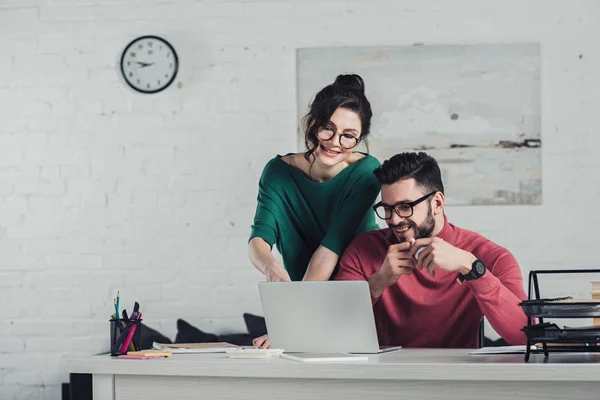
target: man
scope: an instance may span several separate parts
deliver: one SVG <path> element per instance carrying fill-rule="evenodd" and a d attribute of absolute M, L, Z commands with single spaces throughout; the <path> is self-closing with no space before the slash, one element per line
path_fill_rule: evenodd
<path fill-rule="evenodd" d="M 526 340 L 522 329 L 527 323 L 526 316 L 518 303 L 526 298 L 519 265 L 510 252 L 478 234 L 458 227 L 448 222 L 444 212 L 445 197 L 440 170 L 436 160 L 423 152 L 398 154 L 386 161 L 374 172 L 378 181 L 382 184 L 381 201 L 374 206 L 377 215 L 386 221 L 389 228 L 364 233 L 358 236 L 346 250 L 340 262 L 336 280 L 367 280 L 370 288 L 380 345 L 400 345 L 406 347 L 427 347 L 474 348 L 478 346 L 478 329 L 482 317 L 486 316 L 491 325 L 508 344 L 524 344 Z"/>

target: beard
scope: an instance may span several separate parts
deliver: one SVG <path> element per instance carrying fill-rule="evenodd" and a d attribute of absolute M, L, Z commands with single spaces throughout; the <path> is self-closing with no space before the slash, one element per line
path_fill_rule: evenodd
<path fill-rule="evenodd" d="M 395 225 L 389 225 L 392 230 L 396 228 L 402 228 L 404 227 L 413 228 L 415 235 L 415 239 L 431 237 L 433 231 L 435 227 L 435 220 L 430 206 L 426 217 L 422 224 L 418 225 L 410 220 L 406 220 L 399 224 Z M 396 234 L 399 244 L 407 240 L 406 237 L 398 237 Z"/>

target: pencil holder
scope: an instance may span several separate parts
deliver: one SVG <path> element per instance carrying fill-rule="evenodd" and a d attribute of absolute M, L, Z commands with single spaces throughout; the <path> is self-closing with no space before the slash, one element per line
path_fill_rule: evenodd
<path fill-rule="evenodd" d="M 109 320 L 110 332 L 110 345 L 109 350 L 111 355 L 114 356 L 125 354 L 129 351 L 136 351 L 140 350 L 140 342 L 142 326 L 141 323 L 142 319 L 128 320 L 118 319 L 120 320 L 111 319 Z"/>

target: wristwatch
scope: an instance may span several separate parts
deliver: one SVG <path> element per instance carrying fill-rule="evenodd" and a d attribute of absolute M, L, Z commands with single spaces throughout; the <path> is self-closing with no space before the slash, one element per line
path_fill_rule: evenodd
<path fill-rule="evenodd" d="M 482 261 L 478 259 L 476 259 L 473 263 L 471 267 L 471 271 L 469 273 L 462 275 L 462 278 L 466 281 L 472 281 L 478 279 L 484 275 L 486 271 L 486 268 Z"/>

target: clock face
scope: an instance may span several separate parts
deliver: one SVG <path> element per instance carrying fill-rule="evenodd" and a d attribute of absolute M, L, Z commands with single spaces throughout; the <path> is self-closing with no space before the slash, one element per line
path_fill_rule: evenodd
<path fill-rule="evenodd" d="M 161 91 L 168 87 L 174 80 L 178 71 L 178 57 L 173 47 L 165 40 L 159 37 L 153 36 L 144 36 L 136 39 L 129 43 L 122 54 L 120 67 L 124 78 L 130 87 L 142 93 L 156 93 Z"/>

